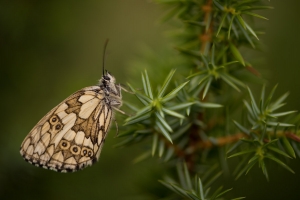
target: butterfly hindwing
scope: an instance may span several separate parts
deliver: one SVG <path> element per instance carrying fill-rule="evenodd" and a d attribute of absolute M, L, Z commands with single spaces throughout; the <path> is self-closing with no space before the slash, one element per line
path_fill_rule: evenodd
<path fill-rule="evenodd" d="M 43 117 L 27 136 L 22 143 L 20 152 L 24 159 L 37 166 L 63 172 L 76 171 L 92 164 L 98 160 L 105 137 L 110 125 L 113 113 L 111 107 L 105 103 L 105 95 L 99 86 L 86 87 L 76 92 L 50 111 L 47 115 Z"/>

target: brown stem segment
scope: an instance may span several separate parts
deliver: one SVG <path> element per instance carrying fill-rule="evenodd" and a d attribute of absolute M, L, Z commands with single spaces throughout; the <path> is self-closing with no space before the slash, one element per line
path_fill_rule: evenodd
<path fill-rule="evenodd" d="M 212 9 L 213 0 L 207 0 L 205 6 L 204 4 L 201 8 L 204 14 L 204 23 L 207 24 L 209 23 L 208 28 L 204 29 L 200 35 L 199 36 L 201 46 L 200 47 L 200 52 L 205 55 L 208 46 L 210 45 L 212 39 L 213 31 L 213 26 L 212 28 L 213 23 L 211 21 L 211 16 L 213 8 Z M 199 128 L 200 127 L 195 124 L 191 126 L 189 137 L 188 148 L 185 152 L 185 154 L 184 159 L 186 163 L 189 170 L 193 172 L 195 164 L 197 161 L 198 155 L 195 154 L 193 150 L 196 149 L 199 142 L 203 142 L 200 136 L 199 135 Z M 198 120 L 203 121 L 204 117 L 202 112 L 201 111 L 198 115 Z M 201 97 L 201 91 L 199 99 L 203 99 Z"/>
<path fill-rule="evenodd" d="M 214 141 L 210 140 L 205 140 L 207 141 L 200 140 L 196 141 L 186 149 L 184 150 L 179 147 L 175 144 L 171 144 L 165 137 L 161 136 L 161 139 L 163 139 L 166 145 L 170 148 L 174 148 L 174 151 L 178 158 L 183 158 L 187 161 L 188 160 L 187 164 L 192 164 L 194 160 L 193 156 L 197 150 L 210 149 L 216 147 L 221 147 L 226 145 L 229 144 L 237 142 L 241 139 L 244 138 L 249 138 L 248 134 L 242 133 L 237 133 L 233 135 L 228 135 L 223 137 L 215 138 Z M 296 142 L 300 143 L 300 136 L 293 132 L 289 132 L 279 131 L 276 133 L 276 137 L 279 138 L 286 137 Z M 267 134 L 271 135 L 275 135 L 272 131 Z"/>
<path fill-rule="evenodd" d="M 212 38 L 213 31 L 212 27 L 213 23 L 211 22 L 208 29 L 203 32 L 199 37 L 200 41 L 201 41 L 201 45 L 200 52 L 203 53 L 204 53 L 207 46 L 211 42 Z M 212 5 L 213 1 L 211 0 L 207 0 L 207 2 L 203 7 L 202 5 L 202 10 L 203 10 L 205 14 L 204 15 L 204 21 L 205 23 L 209 23 L 209 20 L 211 16 L 212 9 Z"/>
<path fill-rule="evenodd" d="M 200 33 L 199 37 L 201 46 L 200 47 L 200 52 L 204 55 L 207 49 L 207 48 L 210 44 L 212 39 L 213 29 L 211 20 L 211 16 L 213 8 L 212 9 L 213 0 L 207 0 L 205 6 L 204 4 L 201 8 L 204 14 L 204 23 L 207 24 L 209 23 L 208 27 L 203 30 L 202 33 Z M 194 153 L 193 149 L 197 149 L 197 146 L 199 142 L 203 142 L 200 136 L 199 135 L 199 128 L 200 127 L 195 124 L 191 127 L 189 134 L 188 149 L 184 151 L 184 155 L 183 157 L 186 163 L 189 170 L 193 172 L 195 164 L 197 161 L 198 156 Z M 203 121 L 204 117 L 202 112 L 201 111 L 198 115 L 198 120 Z M 200 95 L 199 99 L 203 99 L 201 97 L 201 92 Z M 189 152 L 191 153 L 186 153 Z"/>
<path fill-rule="evenodd" d="M 193 150 L 200 149 L 209 149 L 215 147 L 219 147 L 224 146 L 227 144 L 235 143 L 236 142 L 243 138 L 248 138 L 250 137 L 246 134 L 244 133 L 235 133 L 237 134 L 216 138 L 214 142 L 209 140 L 205 141 L 199 141 L 195 147 L 197 147 Z M 289 132 L 279 131 L 276 133 L 276 137 L 279 138 L 286 137 L 296 142 L 299 142 L 300 144 L 300 138 L 296 133 L 292 132 Z M 274 136 L 275 134 L 272 132 L 267 133 Z"/>

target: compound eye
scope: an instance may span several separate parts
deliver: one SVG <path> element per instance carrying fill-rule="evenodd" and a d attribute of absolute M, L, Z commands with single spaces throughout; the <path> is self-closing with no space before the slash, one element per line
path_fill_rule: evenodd
<path fill-rule="evenodd" d="M 104 76 L 104 79 L 109 81 L 110 79 L 110 77 L 106 76 Z"/>

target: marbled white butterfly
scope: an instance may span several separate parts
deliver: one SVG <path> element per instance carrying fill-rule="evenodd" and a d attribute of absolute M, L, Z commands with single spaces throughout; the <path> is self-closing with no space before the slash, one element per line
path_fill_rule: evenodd
<path fill-rule="evenodd" d="M 107 40 L 104 47 L 103 60 L 103 75 L 98 85 L 84 88 L 76 92 L 63 101 L 44 116 L 30 132 L 24 140 L 21 146 L 20 153 L 26 161 L 36 166 L 61 172 L 73 172 L 91 165 L 97 161 L 99 157 L 102 148 L 114 114 L 112 109 L 125 113 L 118 109 L 122 104 L 121 86 L 115 83 L 115 78 L 108 72 L 104 73 L 104 68 L 105 52 L 108 40 Z"/>

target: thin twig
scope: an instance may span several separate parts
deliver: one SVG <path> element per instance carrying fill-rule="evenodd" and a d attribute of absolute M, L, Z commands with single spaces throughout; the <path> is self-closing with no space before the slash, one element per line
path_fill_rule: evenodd
<path fill-rule="evenodd" d="M 199 37 L 199 38 L 201 41 L 201 45 L 200 52 L 203 53 L 204 53 L 207 45 L 211 42 L 213 31 L 213 26 L 212 28 L 213 23 L 211 22 L 207 31 L 205 29 L 204 31 Z M 210 17 L 212 10 L 212 0 L 208 0 L 206 4 L 203 6 L 202 7 L 203 12 L 205 13 L 204 16 L 204 23 L 208 23 L 208 21 Z"/>

